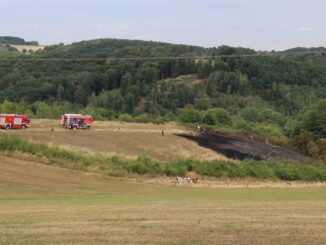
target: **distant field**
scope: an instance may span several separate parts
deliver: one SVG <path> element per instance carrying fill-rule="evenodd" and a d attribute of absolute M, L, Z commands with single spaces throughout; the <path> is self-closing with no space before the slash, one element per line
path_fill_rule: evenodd
<path fill-rule="evenodd" d="M 9 45 L 12 47 L 16 48 L 19 52 L 23 52 L 24 49 L 28 51 L 30 50 L 35 51 L 42 50 L 46 47 L 45 46 L 41 46 L 25 45 Z"/>
<path fill-rule="evenodd" d="M 179 158 L 189 158 L 201 160 L 224 159 L 228 158 L 213 151 L 200 146 L 196 143 L 175 135 L 177 133 L 187 132 L 187 129 L 172 124 L 160 125 L 113 122 L 95 122 L 94 128 L 89 131 L 84 130 L 78 131 L 67 130 L 60 128 L 59 121 L 51 120 L 33 120 L 32 127 L 26 130 L 21 130 L 6 132 L 16 134 L 34 142 L 38 142 L 49 143 L 63 147 L 92 152 L 97 152 L 108 155 L 117 155 L 126 158 L 136 158 L 140 155 L 147 155 L 157 160 L 163 161 L 172 160 Z M 162 130 L 164 130 L 164 138 L 162 135 Z M 51 128 L 54 128 L 54 132 L 51 132 Z"/>
<path fill-rule="evenodd" d="M 168 185 L 160 185 L 137 180 L 113 179 L 83 172 L 67 170 L 11 158 L 0 156 L 0 244 L 324 244 L 326 237 L 326 196 L 325 187 L 258 188 L 196 188 L 175 186 L 172 182 Z"/>
<path fill-rule="evenodd" d="M 197 78 L 197 75 L 184 75 L 176 78 L 172 78 L 166 79 L 163 80 L 164 83 L 182 84 L 189 85 L 195 85 L 200 84 L 204 82 L 204 80 L 200 79 Z M 159 82 L 162 83 L 162 81 Z"/>

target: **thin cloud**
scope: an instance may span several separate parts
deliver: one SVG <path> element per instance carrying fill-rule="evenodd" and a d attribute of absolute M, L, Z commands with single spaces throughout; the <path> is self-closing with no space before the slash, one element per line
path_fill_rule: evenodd
<path fill-rule="evenodd" d="M 296 29 L 298 30 L 296 31 L 301 32 L 310 32 L 311 30 L 309 27 L 303 26 Z"/>

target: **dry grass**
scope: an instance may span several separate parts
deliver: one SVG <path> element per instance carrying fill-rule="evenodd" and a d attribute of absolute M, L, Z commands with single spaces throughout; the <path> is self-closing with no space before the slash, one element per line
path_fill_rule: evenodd
<path fill-rule="evenodd" d="M 159 185 L 151 183 L 143 183 L 107 178 L 101 176 L 58 168 L 6 157 L 0 157 L 0 244 L 194 244 L 324 244 L 326 237 L 326 193 L 324 187 L 296 188 L 199 188 L 179 187 L 172 185 Z"/>
<path fill-rule="evenodd" d="M 13 133 L 35 142 L 49 143 L 55 145 L 72 149 L 105 154 L 110 156 L 117 155 L 126 158 L 136 158 L 140 155 L 147 155 L 159 161 L 166 161 L 178 158 L 190 158 L 200 160 L 227 159 L 223 156 L 213 151 L 200 146 L 196 143 L 174 135 L 178 133 L 186 132 L 186 129 L 179 127 L 174 124 L 159 125 L 149 124 L 124 123 L 118 122 L 95 122 L 94 129 L 87 131 L 76 131 L 64 130 L 58 126 L 59 121 L 51 120 L 34 120 L 31 128 L 27 130 L 11 131 L 7 133 Z M 160 133 L 164 130 L 164 138 Z M 51 132 L 51 128 L 54 128 L 54 132 Z"/>
<path fill-rule="evenodd" d="M 185 75 L 174 78 L 170 78 L 162 80 L 164 81 L 159 81 L 159 84 L 163 83 L 162 82 L 170 84 L 169 83 L 179 84 L 194 85 L 203 84 L 204 82 L 204 80 L 203 79 L 199 79 L 198 80 L 197 75 Z"/>
<path fill-rule="evenodd" d="M 298 204 L 281 202 L 265 203 L 244 202 L 240 204 L 232 202 L 204 203 L 169 203 L 145 205 L 140 206 L 130 205 L 117 206 L 107 205 L 98 205 L 85 206 L 81 205 L 69 206 L 28 206 L 15 208 L 11 207 L 2 207 L 0 213 L 0 220 L 2 225 L 0 242 L 16 244 L 287 244 L 324 244 L 325 238 L 325 215 L 319 213 L 326 210 L 321 204 L 306 203 L 302 202 Z"/>
<path fill-rule="evenodd" d="M 30 50 L 35 51 L 42 50 L 46 47 L 45 46 L 41 46 L 29 45 L 10 45 L 11 47 L 16 48 L 19 52 L 23 52 L 23 50 L 27 50 L 29 52 Z"/>

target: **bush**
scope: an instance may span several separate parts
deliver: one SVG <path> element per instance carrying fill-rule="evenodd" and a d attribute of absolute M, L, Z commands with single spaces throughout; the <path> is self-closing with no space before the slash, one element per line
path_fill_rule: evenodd
<path fill-rule="evenodd" d="M 126 113 L 123 113 L 125 114 L 121 114 L 118 118 L 118 121 L 128 122 L 132 122 L 133 121 L 133 117 Z"/>
<path fill-rule="evenodd" d="M 175 114 L 171 113 L 173 112 L 169 112 L 167 113 L 163 116 L 163 120 L 166 122 L 170 122 L 175 121 L 176 117 Z"/>
<path fill-rule="evenodd" d="M 273 110 L 269 108 L 259 107 L 248 107 L 243 110 L 242 115 L 245 120 L 251 122 L 257 122 L 264 123 L 277 124 L 280 126 L 284 126 L 286 122 L 286 120 L 284 116 L 280 113 Z"/>
<path fill-rule="evenodd" d="M 324 99 L 316 106 L 307 111 L 304 115 L 299 127 L 302 129 L 309 131 L 312 135 L 314 140 L 316 140 L 322 138 L 326 138 L 326 99 Z"/>
<path fill-rule="evenodd" d="M 237 129 L 242 130 L 251 131 L 252 129 L 248 122 L 247 122 L 242 118 L 238 119 L 237 119 L 234 125 L 234 128 Z"/>
<path fill-rule="evenodd" d="M 178 120 L 184 123 L 200 123 L 201 119 L 201 115 L 200 112 L 194 109 L 186 109 L 182 110 L 178 117 Z"/>
<path fill-rule="evenodd" d="M 148 174 L 153 175 L 160 175 L 164 172 L 162 167 L 159 163 L 154 161 L 150 158 L 146 156 L 139 156 L 136 161 L 130 161 L 127 165 L 127 169 L 129 172 L 136 173 L 142 175 Z"/>
<path fill-rule="evenodd" d="M 261 123 L 259 124 L 255 124 L 253 128 L 253 132 L 261 135 L 269 137 L 274 140 L 279 142 L 288 143 L 288 139 L 285 135 L 282 128 L 281 129 L 278 125 L 266 124 Z"/>
<path fill-rule="evenodd" d="M 149 117 L 147 116 L 149 115 L 143 114 L 136 116 L 134 119 L 135 122 L 140 123 L 149 123 L 151 121 Z"/>
<path fill-rule="evenodd" d="M 219 108 L 213 108 L 215 109 L 210 109 L 206 111 L 203 117 L 203 123 L 210 125 L 218 125 L 225 126 L 232 125 L 232 121 L 230 116 L 228 112 L 226 110 Z"/>

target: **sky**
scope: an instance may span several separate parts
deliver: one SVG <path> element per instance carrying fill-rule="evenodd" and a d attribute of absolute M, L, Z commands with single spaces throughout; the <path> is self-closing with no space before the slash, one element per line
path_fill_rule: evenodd
<path fill-rule="evenodd" d="M 223 45 L 247 47 L 259 50 L 282 50 L 295 47 L 309 47 L 326 46 L 326 0 L 27 0 L 0 0 L 0 36 L 8 35 L 21 37 L 28 41 L 36 40 L 45 45 L 60 43 L 70 43 L 78 41 L 102 38 L 116 38 L 149 40 L 212 47 Z"/>

